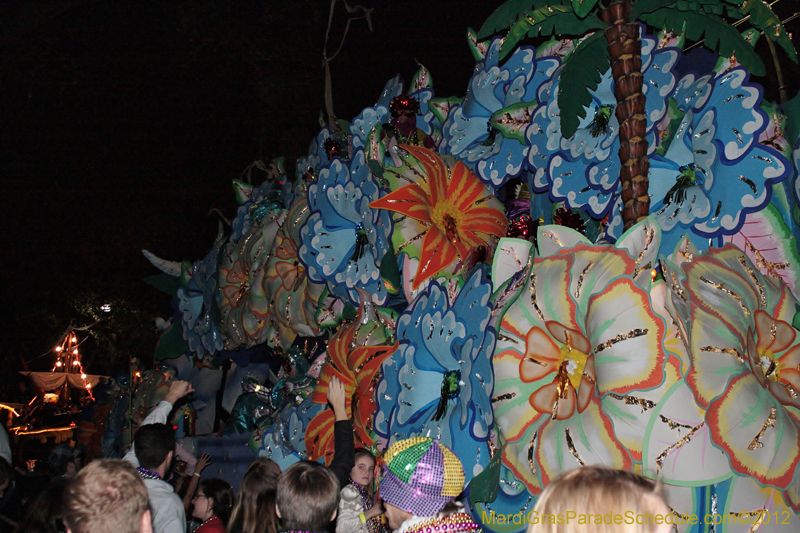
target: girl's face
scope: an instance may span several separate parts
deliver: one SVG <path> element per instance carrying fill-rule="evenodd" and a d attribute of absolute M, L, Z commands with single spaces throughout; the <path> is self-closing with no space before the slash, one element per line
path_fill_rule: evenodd
<path fill-rule="evenodd" d="M 367 456 L 360 456 L 355 462 L 355 464 L 351 471 L 350 475 L 353 480 L 361 486 L 365 487 L 371 484 L 373 480 L 375 461 L 371 458 Z"/>
<path fill-rule="evenodd" d="M 198 489 L 192 501 L 193 505 L 192 510 L 192 517 L 202 521 L 204 521 L 211 517 L 213 513 L 213 500 L 205 496 L 202 489 Z"/>

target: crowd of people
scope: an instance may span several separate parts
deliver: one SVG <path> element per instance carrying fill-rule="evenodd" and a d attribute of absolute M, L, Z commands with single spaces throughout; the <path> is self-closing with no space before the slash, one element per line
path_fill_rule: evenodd
<path fill-rule="evenodd" d="M 166 421 L 175 404 L 193 390 L 188 382 L 173 381 L 165 398 L 153 409 L 136 432 L 132 448 L 123 459 L 99 459 L 82 468 L 77 457 L 67 446 L 56 453 L 64 472 L 38 496 L 31 509 L 15 530 L 21 533 L 177 533 L 332 533 L 475 533 L 482 529 L 461 503 L 465 478 L 461 462 L 450 449 L 430 437 L 415 437 L 397 441 L 384 452 L 381 479 L 375 492 L 376 457 L 368 450 L 353 448 L 353 429 L 345 409 L 345 391 L 340 381 L 333 379 L 327 396 L 335 417 L 334 431 L 335 453 L 329 466 L 303 460 L 282 471 L 271 459 L 257 458 L 249 465 L 236 494 L 225 480 L 201 477 L 211 458 L 204 453 L 193 465 L 193 474 L 181 478 L 176 487 L 165 480 L 176 454 L 174 430 Z M 599 533 L 612 532 L 667 533 L 671 526 L 648 521 L 631 524 L 584 522 L 562 518 L 607 513 L 614 510 L 639 516 L 664 516 L 671 513 L 657 483 L 632 473 L 596 467 L 583 467 L 554 480 L 539 498 L 533 513 L 542 520 L 529 521 L 528 533 Z M 0 456 L 0 499 L 12 480 L 12 471 L 7 461 Z"/>

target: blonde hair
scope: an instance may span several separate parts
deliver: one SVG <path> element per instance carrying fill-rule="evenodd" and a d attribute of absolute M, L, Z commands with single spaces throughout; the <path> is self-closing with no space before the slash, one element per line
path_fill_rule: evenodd
<path fill-rule="evenodd" d="M 139 533 L 143 514 L 148 508 L 148 495 L 145 485 L 136 471 L 129 463 L 121 460 L 97 460 L 84 467 L 67 487 L 64 494 L 64 522 L 72 533 Z"/>
<path fill-rule="evenodd" d="M 528 516 L 528 533 L 655 533 L 671 512 L 662 493 L 660 484 L 632 472 L 589 466 L 566 473 L 550 483 L 537 502 L 533 511 Z"/>

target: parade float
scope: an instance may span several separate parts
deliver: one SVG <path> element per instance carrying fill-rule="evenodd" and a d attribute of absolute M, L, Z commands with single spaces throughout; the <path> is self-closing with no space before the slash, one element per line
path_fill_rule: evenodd
<path fill-rule="evenodd" d="M 334 376 L 344 382 L 357 445 L 380 452 L 397 439 L 418 435 L 435 437 L 454 450 L 464 464 L 471 511 L 487 530 L 503 533 L 522 531 L 539 494 L 557 475 L 585 464 L 633 470 L 664 482 L 677 531 L 798 531 L 800 527 L 800 325 L 798 233 L 800 98 L 770 104 L 750 77 L 768 74 L 754 47 L 760 38 L 798 62 L 782 23 L 762 0 L 543 1 L 511 1 L 501 6 L 467 41 L 477 63 L 463 98 L 434 94 L 432 75 L 423 66 L 406 86 L 399 77 L 389 80 L 375 103 L 349 122 L 331 117 L 292 168 L 282 159 L 256 164 L 232 184 L 240 207 L 201 260 L 176 262 L 145 254 L 169 281 L 176 316 L 157 347 L 157 360 L 198 389 L 182 420 L 180 434 L 231 443 L 243 462 L 258 454 L 286 466 L 301 459 L 329 461 L 333 453 L 333 417 L 326 405 L 327 385 Z M 711 62 L 686 59 L 685 48 L 699 41 L 719 55 Z M 141 394 L 135 402 L 142 412 L 159 397 Z M 154 373 L 149 387 L 163 386 L 163 374 Z"/>

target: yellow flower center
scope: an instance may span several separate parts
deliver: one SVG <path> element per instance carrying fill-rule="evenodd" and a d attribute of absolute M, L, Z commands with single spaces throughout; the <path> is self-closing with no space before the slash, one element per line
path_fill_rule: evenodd
<path fill-rule="evenodd" d="M 764 373 L 765 378 L 778 382 L 780 379 L 778 364 L 774 354 L 769 350 L 763 349 L 759 349 L 758 352 L 760 358 L 759 363 Z"/>
<path fill-rule="evenodd" d="M 565 374 L 573 388 L 577 391 L 580 386 L 587 360 L 589 355 L 583 353 L 572 347 L 568 336 L 566 344 L 562 345 L 559 354 L 561 361 L 559 372 Z"/>

